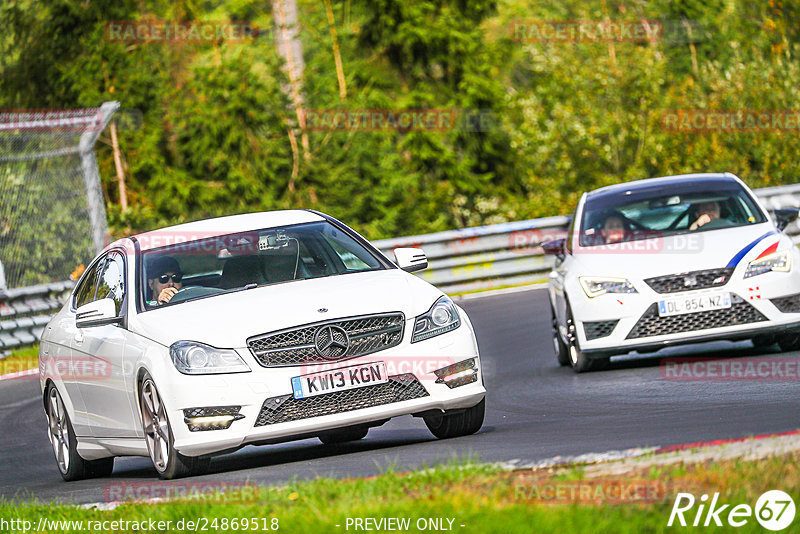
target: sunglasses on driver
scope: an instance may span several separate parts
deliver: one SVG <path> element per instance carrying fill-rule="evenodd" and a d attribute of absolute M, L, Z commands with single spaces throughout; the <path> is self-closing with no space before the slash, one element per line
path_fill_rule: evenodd
<path fill-rule="evenodd" d="M 162 284 L 168 283 L 171 278 L 174 283 L 181 283 L 183 274 L 179 273 L 174 274 L 164 274 L 158 277 L 158 281 Z"/>

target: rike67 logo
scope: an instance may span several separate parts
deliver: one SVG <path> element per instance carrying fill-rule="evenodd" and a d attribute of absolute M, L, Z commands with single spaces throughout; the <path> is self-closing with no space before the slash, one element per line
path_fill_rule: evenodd
<path fill-rule="evenodd" d="M 796 510 L 794 500 L 786 493 L 779 490 L 771 490 L 762 494 L 757 500 L 754 508 L 747 504 L 724 504 L 719 501 L 719 493 L 714 493 L 709 502 L 709 495 L 703 494 L 698 500 L 691 493 L 678 493 L 669 517 L 667 526 L 678 525 L 682 526 L 705 527 L 714 526 L 721 527 L 725 525 L 737 528 L 746 525 L 754 516 L 758 523 L 766 529 L 773 531 L 780 531 L 786 529 L 794 519 Z"/>

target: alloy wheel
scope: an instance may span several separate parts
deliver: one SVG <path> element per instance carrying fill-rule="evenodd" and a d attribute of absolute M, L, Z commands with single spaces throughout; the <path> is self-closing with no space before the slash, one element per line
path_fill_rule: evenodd
<path fill-rule="evenodd" d="M 48 408 L 47 413 L 49 429 L 49 437 L 57 462 L 59 469 L 62 474 L 66 474 L 70 468 L 69 433 L 67 427 L 66 411 L 62 400 L 58 392 L 55 387 L 51 387 L 48 397 Z"/>
<path fill-rule="evenodd" d="M 152 461 L 158 472 L 164 472 L 167 468 L 171 445 L 169 425 L 165 409 L 154 383 L 151 379 L 146 379 L 142 386 L 141 395 L 141 405 L 145 436 Z"/>

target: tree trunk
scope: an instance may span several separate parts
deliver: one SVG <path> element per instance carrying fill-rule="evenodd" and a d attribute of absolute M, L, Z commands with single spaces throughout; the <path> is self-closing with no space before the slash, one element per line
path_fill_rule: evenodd
<path fill-rule="evenodd" d="M 272 7 L 276 30 L 275 39 L 278 52 L 283 58 L 289 82 L 288 86 L 284 86 L 283 90 L 290 98 L 295 111 L 304 158 L 309 161 L 311 155 L 309 141 L 306 129 L 306 122 L 303 107 L 304 103 L 303 90 L 303 78 L 305 65 L 303 57 L 303 52 L 298 30 L 298 10 L 296 0 L 272 0 Z M 289 189 L 294 189 L 294 175 Z M 297 132 L 290 132 L 290 137 L 294 136 Z M 290 129 L 294 129 L 290 123 Z"/>

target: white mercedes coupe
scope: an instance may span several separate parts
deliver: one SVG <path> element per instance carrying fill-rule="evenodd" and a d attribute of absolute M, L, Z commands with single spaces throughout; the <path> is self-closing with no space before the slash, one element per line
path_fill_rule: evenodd
<path fill-rule="evenodd" d="M 45 328 L 40 347 L 40 379 L 50 439 L 60 473 L 65 480 L 110 475 L 116 455 L 149 456 L 160 478 L 174 478 L 204 471 L 213 456 L 239 448 L 316 437 L 326 444 L 360 439 L 390 418 L 409 414 L 421 417 L 436 438 L 449 438 L 478 432 L 484 420 L 485 392 L 477 343 L 469 317 L 448 296 L 409 272 L 427 267 L 427 258 L 420 249 L 396 249 L 394 263 L 353 230 L 333 218 L 314 211 L 294 210 L 239 215 L 190 223 L 125 238 L 111 244 L 89 264 L 66 305 Z"/>
<path fill-rule="evenodd" d="M 736 176 L 726 173 L 685 175 L 642 180 L 602 188 L 582 195 L 565 238 L 543 244 L 544 252 L 557 256 L 549 281 L 554 348 L 559 363 L 580 372 L 604 366 L 612 355 L 653 352 L 665 347 L 716 340 L 751 340 L 758 346 L 778 343 L 783 350 L 800 349 L 800 252 L 783 230 L 799 215 L 796 209 L 775 210 L 773 220 L 760 204 L 750 189 Z"/>

